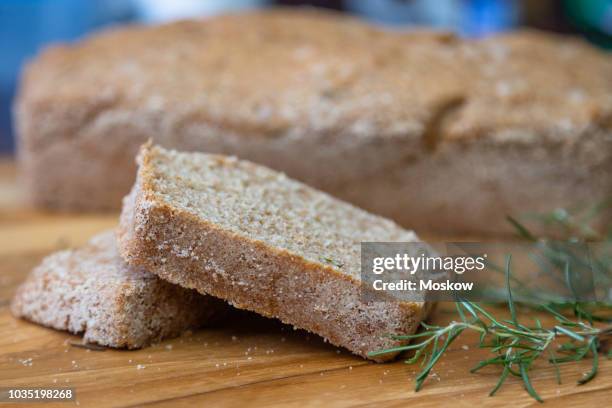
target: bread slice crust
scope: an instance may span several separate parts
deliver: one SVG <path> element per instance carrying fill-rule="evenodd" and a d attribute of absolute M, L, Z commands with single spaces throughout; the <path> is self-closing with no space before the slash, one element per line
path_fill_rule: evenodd
<path fill-rule="evenodd" d="M 115 233 L 111 230 L 95 236 L 83 247 L 73 250 L 60 251 L 45 258 L 41 264 L 33 270 L 24 283 L 18 288 L 11 305 L 13 315 L 52 328 L 82 335 L 85 342 L 118 348 L 137 349 L 168 338 L 179 336 L 184 331 L 215 322 L 225 314 L 229 308 L 223 301 L 165 282 L 142 268 L 131 267 L 124 263 L 117 251 Z"/>
<path fill-rule="evenodd" d="M 268 317 L 277 318 L 284 322 L 320 335 L 335 345 L 344 347 L 367 359 L 369 352 L 399 345 L 398 341 L 390 339 L 388 334 L 408 334 L 414 332 L 429 310 L 431 304 L 415 302 L 363 302 L 359 274 L 325 262 L 318 262 L 294 249 L 279 246 L 232 230 L 170 203 L 161 197 L 154 182 L 159 175 L 154 162 L 161 156 L 182 154 L 146 145 L 139 155 L 140 166 L 136 183 L 130 195 L 125 199 L 118 235 L 120 252 L 129 264 L 143 266 L 167 281 L 224 299 L 237 308 L 251 310 Z M 340 208 L 349 211 L 360 211 L 353 207 L 315 191 L 315 197 L 331 201 Z M 416 240 L 416 236 L 390 223 L 388 228 L 397 230 L 404 239 Z M 381 223 L 389 221 L 361 212 L 357 214 Z M 191 154 L 207 160 L 225 160 L 219 156 Z M 374 359 L 384 361 L 392 359 L 396 354 L 391 353 Z M 247 168 L 260 167 L 249 163 Z M 381 240 L 390 238 L 382 235 Z"/>

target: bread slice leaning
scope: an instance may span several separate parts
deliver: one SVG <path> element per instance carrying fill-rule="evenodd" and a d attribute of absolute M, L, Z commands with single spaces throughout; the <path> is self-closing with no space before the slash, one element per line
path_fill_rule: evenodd
<path fill-rule="evenodd" d="M 229 306 L 219 300 L 166 282 L 141 268 L 127 266 L 118 255 L 114 231 L 108 231 L 94 237 L 84 246 L 78 249 L 58 252 L 44 259 L 41 265 L 35 268 L 24 283 L 20 286 L 12 302 L 11 309 L 14 315 L 52 328 L 83 334 L 86 342 L 119 348 L 139 348 L 160 340 L 178 335 L 185 330 L 209 323 L 224 315 Z"/>
<path fill-rule="evenodd" d="M 321 335 L 334 345 L 341 346 L 363 357 L 368 357 L 368 352 L 399 345 L 386 335 L 413 333 L 427 312 L 430 304 L 414 302 L 362 302 L 360 287 L 360 242 L 365 241 L 413 242 L 418 240 L 416 235 L 383 218 L 372 215 L 267 168 L 231 157 L 198 153 L 182 153 L 145 144 L 140 153 L 137 180 L 130 195 L 125 199 L 118 236 L 120 252 L 129 264 L 143 266 L 167 281 L 227 300 L 237 308 L 247 309 Z M 377 362 L 391 359 L 394 354 L 377 357 Z"/>

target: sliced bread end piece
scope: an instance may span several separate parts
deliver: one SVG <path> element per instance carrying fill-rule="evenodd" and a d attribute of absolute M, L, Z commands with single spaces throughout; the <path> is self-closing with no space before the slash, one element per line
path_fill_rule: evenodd
<path fill-rule="evenodd" d="M 140 153 L 138 178 L 132 192 L 125 200 L 118 236 L 120 252 L 129 264 L 142 266 L 170 282 L 227 300 L 236 307 L 253 311 L 320 335 L 332 343 L 367 358 L 369 352 L 399 345 L 389 334 L 408 334 L 414 332 L 430 308 L 430 304 L 415 302 L 363 302 L 361 295 L 360 262 L 360 242 L 365 241 L 413 242 L 418 239 L 414 233 L 404 230 L 391 221 L 372 215 L 261 166 L 229 157 L 196 153 L 180 153 L 145 144 Z M 396 354 L 392 353 L 371 358 L 377 361 L 391 360 Z"/>
<path fill-rule="evenodd" d="M 45 258 L 41 264 L 33 270 L 27 279 L 18 289 L 10 307 L 14 315 L 42 325 L 83 335 L 86 342 L 119 348 L 139 348 L 164 339 L 177 336 L 183 331 L 209 323 L 219 318 L 229 307 L 220 300 L 168 283 L 139 267 L 131 267 L 124 263 L 117 251 L 115 231 L 107 231 L 94 237 L 84 246 L 75 250 L 60 251 Z"/>

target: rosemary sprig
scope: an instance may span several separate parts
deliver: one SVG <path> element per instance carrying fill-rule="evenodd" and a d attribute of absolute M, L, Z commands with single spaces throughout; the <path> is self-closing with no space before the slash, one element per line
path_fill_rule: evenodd
<path fill-rule="evenodd" d="M 521 378 L 528 393 L 538 401 L 542 400 L 531 383 L 529 373 L 536 361 L 544 357 L 547 361 L 554 365 L 558 375 L 557 364 L 569 361 L 578 361 L 592 355 L 593 363 L 591 371 L 577 382 L 582 385 L 595 378 L 598 367 L 597 355 L 600 342 L 603 338 L 612 334 L 612 328 L 597 328 L 587 322 L 570 320 L 551 308 L 551 313 L 559 323 L 551 328 L 544 328 L 538 321 L 535 326 L 529 327 L 520 323 L 516 314 L 509 321 L 496 318 L 482 306 L 467 300 L 456 301 L 457 312 L 461 319 L 442 326 L 423 324 L 423 331 L 413 335 L 391 336 L 397 340 L 407 340 L 420 339 L 417 343 L 371 353 L 373 356 L 395 351 L 416 350 L 414 356 L 405 362 L 411 364 L 422 360 L 423 368 L 416 378 L 416 391 L 420 390 L 434 366 L 460 334 L 467 330 L 479 333 L 479 347 L 490 350 L 494 356 L 478 363 L 471 371 L 473 373 L 487 366 L 502 366 L 502 374 L 489 395 L 495 395 L 509 375 Z M 511 310 L 515 307 L 510 296 L 508 305 Z M 553 344 L 558 344 L 557 352 L 553 349 Z"/>
<path fill-rule="evenodd" d="M 597 376 L 599 360 L 598 353 L 605 352 L 612 358 L 608 345 L 612 336 L 612 326 L 596 327 L 593 322 L 610 322 L 610 318 L 595 313 L 604 309 L 611 309 L 612 305 L 600 302 L 595 303 L 559 301 L 551 300 L 543 304 L 521 303 L 523 307 L 536 308 L 547 313 L 557 321 L 556 326 L 545 328 L 537 318 L 534 325 L 528 326 L 520 322 L 511 285 L 511 256 L 507 256 L 504 270 L 506 282 L 505 302 L 510 312 L 511 320 L 497 318 L 480 305 L 465 299 L 457 299 L 456 309 L 459 319 L 444 326 L 421 324 L 424 330 L 413 335 L 391 336 L 394 340 L 418 342 L 371 353 L 373 357 L 391 352 L 414 350 L 414 355 L 405 362 L 411 364 L 421 361 L 422 369 L 416 378 L 415 391 L 421 389 L 434 366 L 453 343 L 465 330 L 479 333 L 479 347 L 490 350 L 492 357 L 479 362 L 470 372 L 475 372 L 487 366 L 499 366 L 502 370 L 499 378 L 489 395 L 493 396 L 501 387 L 510 374 L 521 379 L 528 394 L 539 402 L 544 402 L 532 384 L 529 374 L 536 361 L 544 360 L 554 366 L 557 380 L 560 384 L 560 372 L 558 364 L 592 357 L 592 369 L 578 381 L 578 385 L 586 384 Z M 525 227 L 513 218 L 508 218 L 521 237 L 529 241 L 546 245 L 546 261 L 563 270 L 566 283 L 571 291 L 570 266 L 581 261 L 565 247 L 537 237 Z M 544 219 L 549 223 L 556 223 L 567 232 L 580 232 L 586 240 L 603 238 L 591 228 L 580 224 L 567 211 L 558 210 Z M 602 272 L 605 279 L 609 279 L 612 262 L 609 258 L 594 260 L 593 267 Z M 568 309 L 574 313 L 571 319 L 562 313 Z M 612 242 L 612 232 L 607 234 L 608 243 Z M 568 241 L 575 242 L 577 236 L 572 236 Z"/>

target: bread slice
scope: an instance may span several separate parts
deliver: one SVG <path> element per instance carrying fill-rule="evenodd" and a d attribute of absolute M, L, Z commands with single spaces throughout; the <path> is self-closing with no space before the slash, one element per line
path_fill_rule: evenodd
<path fill-rule="evenodd" d="M 264 167 L 230 157 L 197 153 L 182 153 L 145 144 L 139 155 L 140 166 L 135 186 L 125 201 L 118 235 L 120 252 L 129 264 L 141 266 L 170 282 L 224 299 L 237 308 L 250 310 L 318 334 L 335 344 L 366 358 L 368 352 L 398 345 L 386 335 L 412 333 L 428 312 L 430 304 L 414 302 L 362 302 L 360 282 L 360 242 L 366 241 L 413 242 L 418 240 L 416 235 L 383 218 L 375 216 Z M 377 359 L 384 362 L 395 355 L 390 354 Z"/>
<path fill-rule="evenodd" d="M 462 39 L 442 34 L 385 31 L 339 13 L 286 9 L 235 14 L 156 26 L 135 26 L 109 30 L 74 44 L 52 47 L 33 60 L 24 73 L 15 110 L 21 174 L 32 203 L 45 207 L 87 210 L 118 209 L 134 180 L 134 157 L 140 145 L 150 138 L 164 146 L 182 150 L 234 155 L 270 167 L 410 229 L 448 234 L 497 234 L 513 231 L 505 217 L 595 203 L 612 195 L 612 57 L 579 40 L 543 32 L 520 31 L 481 40 Z"/>
<path fill-rule="evenodd" d="M 224 314 L 229 307 L 222 301 L 166 282 L 141 268 L 127 266 L 118 255 L 114 231 L 108 231 L 94 237 L 82 248 L 58 252 L 44 259 L 41 265 L 35 268 L 25 282 L 18 289 L 10 307 L 14 315 L 46 326 L 75 333 L 83 333 L 84 341 L 112 347 L 133 349 L 142 347 L 161 340 L 179 335 L 183 331 L 213 322 Z"/>

